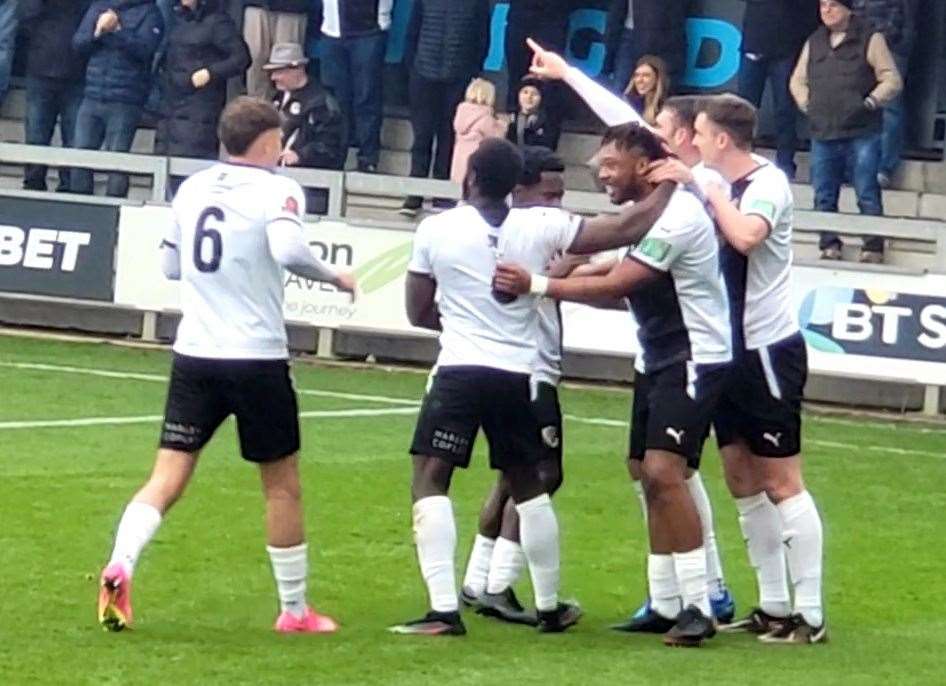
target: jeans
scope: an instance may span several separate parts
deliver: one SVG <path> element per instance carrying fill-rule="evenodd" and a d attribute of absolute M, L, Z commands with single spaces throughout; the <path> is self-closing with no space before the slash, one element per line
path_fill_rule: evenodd
<path fill-rule="evenodd" d="M 13 64 L 17 28 L 18 24 L 17 9 L 18 0 L 0 0 L 0 105 L 8 92 Z"/>
<path fill-rule="evenodd" d="M 354 132 L 354 142 L 358 149 L 358 166 L 378 165 L 381 146 L 383 63 L 388 33 L 380 31 L 370 35 L 345 38 L 335 38 L 323 35 L 322 80 L 326 87 L 334 93 L 349 124 L 349 130 Z"/>
<path fill-rule="evenodd" d="M 794 161 L 797 141 L 796 134 L 797 113 L 795 103 L 789 91 L 789 80 L 794 67 L 794 61 L 790 59 L 774 60 L 763 58 L 756 60 L 750 58 L 743 54 L 739 76 L 738 88 L 740 96 L 753 103 L 756 107 L 760 107 L 767 81 L 772 92 L 775 114 L 777 155 L 776 160 L 777 166 L 784 171 L 790 180 L 795 178 L 796 166 Z"/>
<path fill-rule="evenodd" d="M 32 145 L 50 145 L 58 119 L 60 126 L 61 139 L 63 147 L 73 147 L 76 118 L 82 98 L 82 85 L 65 80 L 28 76 L 26 82 L 25 143 Z M 30 190 L 47 191 L 46 177 L 48 168 L 44 165 L 26 165 L 24 177 L 24 188 Z M 60 168 L 58 191 L 69 191 L 70 169 Z"/>
<path fill-rule="evenodd" d="M 142 106 L 112 102 L 108 103 L 84 97 L 78 112 L 75 135 L 75 146 L 80 149 L 105 150 L 115 152 L 128 152 L 132 144 L 142 111 Z M 73 193 L 93 194 L 93 173 L 87 169 L 73 169 L 70 188 Z M 110 172 L 108 177 L 106 194 L 111 197 L 127 197 L 129 181 L 126 174 Z"/>
<path fill-rule="evenodd" d="M 903 91 L 884 108 L 883 123 L 882 148 L 880 167 L 880 172 L 889 177 L 893 176 L 900 164 L 904 141 L 904 100 Z M 896 65 L 901 74 L 905 78 L 908 62 L 908 57 L 894 54 Z"/>
<path fill-rule="evenodd" d="M 881 134 L 869 134 L 857 138 L 824 141 L 812 139 L 811 144 L 811 179 L 815 194 L 814 207 L 816 211 L 837 212 L 840 190 L 849 160 L 852 164 L 854 189 L 861 215 L 883 215 L 881 190 L 877 180 L 881 149 Z M 843 245 L 839 235 L 833 232 L 822 232 L 818 246 L 822 249 Z M 884 242 L 882 237 L 864 236 L 864 250 L 883 252 Z"/>
<path fill-rule="evenodd" d="M 416 73 L 411 74 L 409 84 L 410 114 L 413 133 L 413 144 L 411 150 L 411 165 L 410 176 L 424 178 L 430 173 L 431 162 L 433 157 L 433 178 L 438 179 L 449 179 L 455 136 L 453 121 L 456 108 L 463 100 L 468 81 L 431 81 Z M 435 137 L 436 139 L 436 157 L 432 154 Z"/>
<path fill-rule="evenodd" d="M 624 28 L 615 55 L 613 73 L 613 90 L 619 94 L 623 94 L 635 70 L 636 63 L 639 58 L 633 30 Z"/>

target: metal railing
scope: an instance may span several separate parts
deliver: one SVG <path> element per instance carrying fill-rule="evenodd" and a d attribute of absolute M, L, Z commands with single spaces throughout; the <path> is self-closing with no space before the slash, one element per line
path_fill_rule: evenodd
<path fill-rule="evenodd" d="M 164 203 L 169 196 L 171 177 L 185 177 L 215 164 L 213 160 L 194 159 L 0 143 L 0 164 L 39 164 L 56 167 L 82 167 L 100 171 L 116 171 L 145 176 L 152 178 L 151 201 Z M 460 186 L 449 181 L 386 175 L 299 168 L 281 168 L 280 172 L 298 181 L 303 187 L 327 190 L 328 194 L 328 217 L 346 217 L 349 203 L 353 196 L 399 199 L 410 195 L 456 199 L 460 197 Z M 946 222 L 921 219 L 876 217 L 805 210 L 795 210 L 795 228 L 797 233 L 815 233 L 829 229 L 845 236 L 876 236 L 931 245 L 932 263 L 930 271 L 946 274 Z M 572 211 L 587 214 L 614 211 L 605 194 L 581 191 L 566 191 L 564 205 Z M 19 195 L 19 192 L 3 191 L 6 195 Z M 64 199 L 63 194 L 56 194 L 55 198 Z M 84 197 L 72 195 L 70 199 Z"/>

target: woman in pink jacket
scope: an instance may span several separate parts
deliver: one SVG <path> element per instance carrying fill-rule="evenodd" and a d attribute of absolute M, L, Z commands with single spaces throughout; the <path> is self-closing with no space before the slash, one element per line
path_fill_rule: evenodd
<path fill-rule="evenodd" d="M 462 183 L 467 171 L 468 160 L 484 139 L 492 137 L 504 137 L 508 123 L 496 116 L 494 111 L 496 96 L 495 86 L 487 80 L 480 78 L 474 78 L 466 90 L 465 101 L 457 107 L 454 122 L 456 137 L 451 166 L 451 180 L 457 183 Z"/>

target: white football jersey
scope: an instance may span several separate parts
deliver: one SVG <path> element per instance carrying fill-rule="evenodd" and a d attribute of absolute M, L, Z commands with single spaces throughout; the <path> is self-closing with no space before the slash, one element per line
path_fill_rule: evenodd
<path fill-rule="evenodd" d="M 734 313 L 742 312 L 742 331 L 747 349 L 759 349 L 797 333 L 799 328 L 792 298 L 791 269 L 793 259 L 792 242 L 794 199 L 788 179 L 780 169 L 763 157 L 754 155 L 759 166 L 746 176 L 732 183 L 732 199 L 743 214 L 760 216 L 769 225 L 769 236 L 747 256 L 742 255 L 726 244 L 723 249 L 723 265 Z"/>
<path fill-rule="evenodd" d="M 537 296 L 524 295 L 504 305 L 492 295 L 492 277 L 498 259 L 517 263 L 532 273 L 542 273 L 555 253 L 568 249 L 581 227 L 581 219 L 562 210 L 546 208 L 513 208 L 500 228 L 490 226 L 474 207 L 462 206 L 422 221 L 416 231 L 409 271 L 430 276 L 437 282 L 442 329 L 437 366 L 483 366 L 531 375 L 536 365 L 537 345 Z"/>
<path fill-rule="evenodd" d="M 538 331 L 536 360 L 534 364 L 533 377 L 540 382 L 545 382 L 555 386 L 559 384 L 562 374 L 562 360 L 563 334 L 562 319 L 559 302 L 548 298 L 542 298 L 538 304 Z"/>
<path fill-rule="evenodd" d="M 212 359 L 288 359 L 288 350 L 283 308 L 284 292 L 283 271 L 270 252 L 267 231 L 302 231 L 301 216 L 305 206 L 303 191 L 297 182 L 258 167 L 220 163 L 189 177 L 180 187 L 172 204 L 174 220 L 165 240 L 178 248 L 180 256 L 182 318 L 173 348 L 178 354 Z"/>

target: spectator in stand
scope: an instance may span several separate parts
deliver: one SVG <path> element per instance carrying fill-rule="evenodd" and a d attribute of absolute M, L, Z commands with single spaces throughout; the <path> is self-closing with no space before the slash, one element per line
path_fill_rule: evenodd
<path fill-rule="evenodd" d="M 893 55 L 896 66 L 902 78 L 906 79 L 909 61 L 915 43 L 916 31 L 916 16 L 918 0 L 855 0 L 852 7 L 855 14 L 868 20 L 875 31 L 882 33 Z M 883 118 L 882 148 L 878 182 L 882 188 L 889 188 L 893 177 L 900 164 L 903 146 L 904 112 L 903 92 L 885 105 Z"/>
<path fill-rule="evenodd" d="M 104 149 L 115 152 L 126 152 L 130 150 L 144 106 L 151 90 L 151 71 L 153 58 L 162 40 L 163 22 L 159 10 L 153 0 L 93 0 L 72 40 L 73 49 L 82 57 L 88 59 L 83 100 L 77 113 L 75 146 L 84 149 Z M 88 169 L 74 169 L 69 187 L 72 192 L 89 194 L 93 193 L 93 175 Z M 129 181 L 126 174 L 113 172 L 108 175 L 107 195 L 114 197 L 127 197 Z"/>
<path fill-rule="evenodd" d="M 882 108 L 901 91 L 902 81 L 883 35 L 872 30 L 869 24 L 851 12 L 852 0 L 820 0 L 822 24 L 805 43 L 790 82 L 791 92 L 800 109 L 808 115 L 811 135 L 811 177 L 815 195 L 815 210 L 836 213 L 847 160 L 853 157 L 853 181 L 860 213 L 867 215 L 883 214 L 881 190 L 877 180 L 881 148 Z M 835 232 L 822 232 L 819 245 L 822 259 L 839 260 L 842 256 L 842 241 Z M 884 241 L 882 237 L 865 236 L 860 262 L 879 263 L 883 261 Z"/>
<path fill-rule="evenodd" d="M 267 99 L 272 96 L 272 84 L 263 67 L 270 55 L 273 45 L 277 43 L 292 43 L 305 45 L 306 29 L 313 0 L 243 0 L 244 11 L 243 18 L 243 36 L 251 55 L 251 64 L 246 73 L 246 89 L 249 96 Z"/>
<path fill-rule="evenodd" d="M 526 39 L 531 37 L 545 48 L 563 54 L 565 50 L 569 17 L 574 4 L 573 0 L 509 0 L 505 40 L 508 83 L 506 109 L 513 113 L 518 107 L 518 96 L 515 86 L 528 74 L 532 59 L 532 52 L 526 44 Z M 567 92 L 559 81 L 548 82 L 543 90 L 544 107 L 548 121 L 551 149 L 557 149 L 562 124 L 565 114 Z"/>
<path fill-rule="evenodd" d="M 670 83 L 677 84 L 682 80 L 686 61 L 686 36 L 685 29 L 689 0 L 612 0 L 607 23 L 605 42 L 607 48 L 604 73 L 611 74 L 615 90 L 620 93 L 626 88 L 640 58 L 645 55 L 655 55 L 661 58 L 667 66 Z"/>
<path fill-rule="evenodd" d="M 624 94 L 628 101 L 643 118 L 651 125 L 655 125 L 657 115 L 663 106 L 670 89 L 670 84 L 666 66 L 660 58 L 653 55 L 645 55 L 638 60 L 633 75 L 625 87 Z"/>
<path fill-rule="evenodd" d="M 789 90 L 789 81 L 802 47 L 819 23 L 819 0 L 745 0 L 746 6 L 743 22 L 742 58 L 738 82 L 739 94 L 758 108 L 761 104 L 765 88 L 768 82 L 774 105 L 776 133 L 776 164 L 793 181 L 796 173 L 795 155 L 797 143 L 797 110 Z"/>
<path fill-rule="evenodd" d="M 558 132 L 554 130 L 550 124 L 543 102 L 543 94 L 545 82 L 527 75 L 520 83 L 518 90 L 518 107 L 512 118 L 507 129 L 506 139 L 520 147 L 531 146 L 543 147 L 553 151 L 552 146 L 558 137 Z"/>
<path fill-rule="evenodd" d="M 0 104 L 1 106 L 9 89 L 14 57 L 19 15 L 18 4 L 19 0 L 0 0 Z"/>
<path fill-rule="evenodd" d="M 476 151 L 483 140 L 494 137 L 504 137 L 509 123 L 497 117 L 495 113 L 496 89 L 490 81 L 480 78 L 474 78 L 466 88 L 465 101 L 458 106 L 454 120 L 454 126 L 456 138 L 451 168 L 451 179 L 456 183 L 462 183 L 465 177 L 469 158 Z"/>
<path fill-rule="evenodd" d="M 336 99 L 324 89 L 318 81 L 309 77 L 306 67 L 308 61 L 300 44 L 278 44 L 273 47 L 270 59 L 263 67 L 269 73 L 276 90 L 274 105 L 281 115 L 283 138 L 283 151 L 279 161 L 280 166 L 343 170 L 346 161 L 348 145 L 347 122 Z M 325 189 L 312 189 L 306 188 L 307 212 L 315 214 L 327 214 L 328 195 Z"/>
<path fill-rule="evenodd" d="M 436 137 L 436 155 L 433 159 L 433 178 L 449 179 L 454 142 L 453 116 L 464 97 L 464 91 L 471 79 L 479 74 L 488 50 L 490 26 L 490 0 L 469 0 L 463 3 L 452 0 L 414 0 L 405 46 L 405 63 L 409 69 L 409 96 L 413 143 L 411 150 L 411 177 L 425 178 L 430 173 L 433 144 Z M 411 195 L 404 202 L 400 213 L 414 217 L 423 205 L 423 198 Z M 452 201 L 435 197 L 433 206 L 439 210 L 453 205 Z"/>
<path fill-rule="evenodd" d="M 250 55 L 237 27 L 228 15 L 220 10 L 220 0 L 175 0 L 173 7 L 174 21 L 167 38 L 166 56 L 161 74 L 163 85 L 163 117 L 159 124 L 157 152 L 164 155 L 212 159 L 217 159 L 219 152 L 217 126 L 220 115 L 226 103 L 227 80 L 244 72 L 250 63 Z"/>
<path fill-rule="evenodd" d="M 84 62 L 72 49 L 72 38 L 92 0 L 19 0 L 20 27 L 28 39 L 26 58 L 26 97 L 25 142 L 32 145 L 50 145 L 58 120 L 63 147 L 72 147 L 77 113 L 83 95 Z M 43 165 L 26 165 L 23 186 L 26 190 L 47 191 L 47 167 Z M 68 192 L 71 173 L 69 169 L 60 168 L 57 192 Z M 61 46 L 54 50 L 50 46 Z"/>
<path fill-rule="evenodd" d="M 348 123 L 358 149 L 357 166 L 358 172 L 377 173 L 381 149 L 380 137 L 383 114 L 383 70 L 388 31 L 391 24 L 393 0 L 324 0 L 320 24 L 323 44 L 322 71 L 322 82 L 337 98 Z"/>

